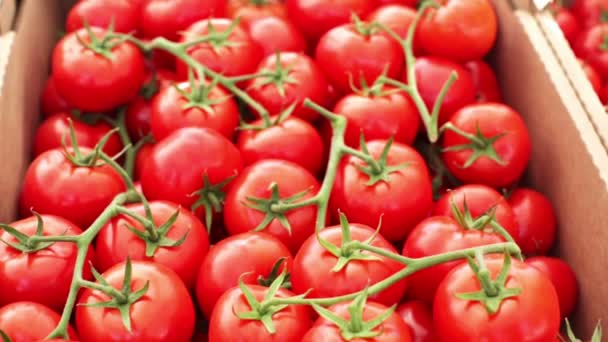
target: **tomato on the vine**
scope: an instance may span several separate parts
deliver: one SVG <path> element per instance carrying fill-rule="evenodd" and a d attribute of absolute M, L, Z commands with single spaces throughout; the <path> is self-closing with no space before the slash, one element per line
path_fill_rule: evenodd
<path fill-rule="evenodd" d="M 43 340 L 53 331 L 58 324 L 60 320 L 59 314 L 47 307 L 39 303 L 38 302 L 15 302 L 7 305 L 0 308 L 0 331 L 2 331 L 14 342 L 29 342 Z M 78 341 L 78 336 L 70 324 L 66 331 L 71 341 Z"/>
<path fill-rule="evenodd" d="M 252 39 L 262 50 L 263 58 L 277 52 L 293 52 L 304 53 L 308 48 L 307 41 L 300 31 L 287 19 L 279 17 L 265 17 L 254 21 L 250 23 L 247 30 Z"/>
<path fill-rule="evenodd" d="M 478 102 L 502 102 L 502 97 L 499 84 L 495 74 L 491 67 L 483 60 L 473 60 L 464 64 L 465 68 L 470 72 L 477 91 L 477 98 Z"/>
<path fill-rule="evenodd" d="M 588 28 L 606 22 L 606 13 L 608 13 L 608 0 L 578 0 L 574 1 L 571 9 L 579 21 L 580 25 L 584 28 Z"/>
<path fill-rule="evenodd" d="M 190 25 L 200 20 L 212 17 L 222 17 L 225 12 L 226 0 L 174 0 L 170 1 L 162 0 L 147 0 L 142 2 L 140 13 L 141 29 L 144 36 L 148 38 L 164 37 L 171 40 L 177 40 L 181 31 L 185 30 Z"/>
<path fill-rule="evenodd" d="M 409 301 L 399 305 L 396 311 L 410 329 L 412 337 L 412 342 L 436 342 L 437 340 L 433 321 L 433 317 L 431 309 L 431 306 L 424 302 L 420 301 Z"/>
<path fill-rule="evenodd" d="M 563 7 L 559 7 L 554 13 L 554 17 L 565 37 L 570 44 L 574 44 L 581 30 L 581 26 L 578 19 L 576 17 L 571 11 Z"/>
<path fill-rule="evenodd" d="M 403 5 L 414 8 L 417 4 L 417 0 L 377 0 L 378 5 L 381 6 L 396 4 L 397 5 Z"/>
<path fill-rule="evenodd" d="M 525 188 L 518 188 L 512 192 L 508 199 L 509 204 L 513 210 L 518 224 L 519 235 L 517 239 L 519 245 L 523 253 L 529 255 L 544 255 L 548 253 L 555 242 L 557 231 L 557 222 L 555 212 L 551 203 L 544 195 L 534 190 Z"/>
<path fill-rule="evenodd" d="M 41 97 L 41 110 L 45 117 L 60 112 L 66 112 L 70 110 L 71 106 L 58 92 L 55 83 L 53 76 L 50 76 L 45 83 Z"/>
<path fill-rule="evenodd" d="M 578 287 L 576 275 L 571 267 L 564 261 L 560 259 L 552 257 L 546 257 L 540 256 L 527 259 L 525 263 L 538 269 L 550 279 L 556 291 L 559 302 L 560 314 L 562 319 L 570 316 L 573 312 L 576 306 L 578 299 Z"/>
<path fill-rule="evenodd" d="M 227 17 L 233 19 L 239 18 L 240 22 L 244 27 L 248 27 L 253 21 L 264 18 L 271 17 L 276 17 L 287 18 L 287 13 L 285 5 L 282 0 L 227 0 L 226 13 Z"/>
<path fill-rule="evenodd" d="M 76 3 L 69 12 L 66 21 L 66 32 L 73 32 L 88 25 L 91 27 L 100 27 L 106 29 L 112 27 L 115 32 L 128 33 L 136 33 L 139 28 L 139 9 L 136 3 L 130 0 L 84 0 Z"/>
<path fill-rule="evenodd" d="M 416 18 L 417 13 L 415 9 L 410 6 L 402 4 L 395 4 L 397 3 L 379 7 L 365 18 L 367 22 L 376 22 L 383 25 L 393 31 L 403 39 L 406 39 L 410 26 Z M 417 56 L 421 51 L 421 47 L 416 36 L 415 35 L 413 45 L 414 52 Z"/>
<path fill-rule="evenodd" d="M 577 56 L 585 61 L 595 68 L 603 79 L 608 79 L 608 44 L 606 44 L 605 38 L 608 33 L 608 23 L 591 27 L 580 34 L 573 45 L 573 49 Z"/>

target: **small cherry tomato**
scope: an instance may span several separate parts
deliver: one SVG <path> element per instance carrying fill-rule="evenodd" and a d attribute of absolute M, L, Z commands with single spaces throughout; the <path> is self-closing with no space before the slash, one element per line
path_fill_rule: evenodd
<path fill-rule="evenodd" d="M 531 189 L 518 188 L 509 196 L 508 201 L 514 212 L 519 229 L 518 243 L 523 253 L 529 255 L 544 255 L 549 252 L 555 241 L 557 230 L 557 225 L 555 212 L 551 203 L 544 195 Z"/>

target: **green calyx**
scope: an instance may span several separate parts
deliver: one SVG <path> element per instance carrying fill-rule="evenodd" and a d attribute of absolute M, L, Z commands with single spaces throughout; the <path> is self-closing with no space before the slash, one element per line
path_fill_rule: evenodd
<path fill-rule="evenodd" d="M 375 160 L 370 154 L 366 143 L 363 134 L 361 134 L 360 141 L 360 148 L 362 153 L 354 154 L 366 162 L 367 166 L 357 165 L 356 166 L 359 170 L 369 176 L 369 179 L 367 183 L 368 186 L 372 186 L 381 181 L 388 183 L 390 183 L 390 175 L 403 169 L 409 165 L 405 163 L 397 165 L 388 165 L 388 154 L 395 138 L 392 137 L 388 140 L 384 147 L 379 159 Z"/>
<path fill-rule="evenodd" d="M 234 42 L 229 39 L 233 32 L 240 22 L 240 18 L 235 18 L 227 29 L 219 33 L 215 28 L 214 24 L 210 20 L 208 23 L 208 34 L 205 38 L 204 42 L 208 43 L 213 51 L 217 53 L 220 48 L 229 47 L 235 47 L 238 43 Z"/>
<path fill-rule="evenodd" d="M 490 228 L 492 223 L 495 222 L 495 208 L 491 208 L 488 212 L 476 218 L 473 217 L 468 207 L 466 197 L 463 201 L 463 210 L 460 210 L 454 199 L 452 199 L 450 205 L 452 214 L 454 218 L 461 227 L 467 230 L 484 230 Z"/>
<path fill-rule="evenodd" d="M 250 5 L 251 4 L 260 7 L 266 6 L 267 5 L 271 3 L 267 0 L 248 0 Z"/>
<path fill-rule="evenodd" d="M 566 325 L 566 330 L 569 341 L 570 342 L 584 342 L 575 336 L 569 321 L 566 317 L 565 321 Z M 603 335 L 601 323 L 598 323 L 598 324 L 595 329 L 590 341 L 593 342 L 601 342 L 602 340 L 602 335 Z"/>
<path fill-rule="evenodd" d="M 241 119 L 241 122 L 238 128 L 240 130 L 245 130 L 262 131 L 269 128 L 279 125 L 289 118 L 295 109 L 298 104 L 294 103 L 288 107 L 284 110 L 273 120 L 266 121 L 262 120 L 261 124 L 256 125 L 247 123 Z"/>
<path fill-rule="evenodd" d="M 269 275 L 265 278 L 260 275 L 257 280 L 258 284 L 262 286 L 269 287 L 274 283 L 279 276 L 283 276 L 283 280 L 281 286 L 282 288 L 289 289 L 291 288 L 290 274 L 288 273 L 283 274 L 285 271 L 285 267 L 281 273 L 281 268 L 285 265 L 286 259 L 284 256 L 275 263 Z"/>
<path fill-rule="evenodd" d="M 0 330 L 0 337 L 2 340 L 2 342 L 12 342 L 11 338 L 7 335 L 4 331 Z"/>
<path fill-rule="evenodd" d="M 285 97 L 286 93 L 285 86 L 289 84 L 295 84 L 299 83 L 290 75 L 293 69 L 293 65 L 291 65 L 284 67 L 281 61 L 281 54 L 277 50 L 275 60 L 275 65 L 273 69 L 266 69 L 261 72 L 261 80 L 257 81 L 255 87 L 261 87 L 270 84 L 274 84 L 278 92 L 281 97 Z"/>
<path fill-rule="evenodd" d="M 8 225 L 4 224 L 0 224 L 0 228 L 2 229 L 15 238 L 18 242 L 10 242 L 0 238 L 0 241 L 9 246 L 24 253 L 34 253 L 38 251 L 43 250 L 49 247 L 55 243 L 51 241 L 45 242 L 33 240 L 31 235 L 29 236 Z M 44 224 L 41 216 L 37 212 L 31 211 L 36 216 L 37 222 L 36 233 L 32 236 L 37 237 L 42 237 Z"/>
<path fill-rule="evenodd" d="M 175 84 L 174 87 L 181 96 L 187 100 L 187 103 L 181 109 L 186 110 L 193 108 L 198 108 L 208 114 L 214 114 L 214 106 L 225 102 L 229 97 L 229 96 L 217 98 L 212 98 L 212 93 L 218 85 L 219 79 L 213 79 L 209 84 L 205 84 L 205 81 L 200 81 L 196 79 L 192 70 L 189 70 L 189 85 L 187 90 L 183 89 L 179 84 Z"/>
<path fill-rule="evenodd" d="M 450 123 L 449 123 L 444 126 L 444 128 L 453 132 L 469 140 L 470 143 L 448 147 L 442 150 L 444 152 L 452 152 L 468 150 L 473 150 L 472 154 L 462 167 L 467 169 L 481 157 L 486 157 L 501 165 L 506 165 L 505 161 L 498 155 L 494 147 L 494 143 L 501 138 L 508 134 L 507 131 L 490 137 L 485 137 L 481 131 L 479 125 L 476 126 L 476 134 L 471 134 L 463 131 L 456 127 Z"/>
<path fill-rule="evenodd" d="M 116 35 L 114 32 L 114 21 L 113 19 L 102 37 L 98 38 L 86 20 L 83 22 L 89 41 L 88 43 L 81 36 L 77 34 L 75 36 L 79 43 L 88 49 L 101 56 L 109 60 L 112 60 L 112 50 L 118 45 L 124 42 L 128 39 L 129 35 Z"/>
<path fill-rule="evenodd" d="M 140 91 L 140 95 L 146 100 L 150 100 L 153 96 L 157 94 L 159 90 L 158 79 L 156 74 L 157 73 L 153 71 L 151 75 L 151 78 L 149 82 L 145 83 L 142 87 Z"/>
<path fill-rule="evenodd" d="M 206 172 L 203 176 L 203 188 L 190 195 L 198 198 L 195 203 L 191 206 L 191 210 L 194 211 L 200 207 L 203 207 L 205 211 L 205 225 L 209 233 L 212 226 L 214 213 L 222 213 L 225 196 L 224 187 L 234 179 L 236 175 L 231 176 L 216 184 L 212 184 Z"/>
<path fill-rule="evenodd" d="M 62 136 L 62 145 L 64 152 L 64 156 L 74 165 L 80 167 L 94 167 L 102 165 L 100 162 L 101 155 L 103 154 L 103 148 L 107 143 L 111 136 L 119 131 L 119 128 L 115 128 L 102 137 L 91 153 L 83 155 L 78 144 L 72 120 L 68 119 L 70 130 L 70 136 L 72 152 L 68 151 L 65 136 Z M 116 159 L 120 157 L 130 146 L 126 146 L 124 150 L 112 158 Z"/>
<path fill-rule="evenodd" d="M 355 28 L 356 32 L 365 37 L 368 37 L 379 31 L 379 28 L 376 22 L 369 23 L 362 21 L 356 13 L 351 14 L 351 21 L 352 21 Z"/>

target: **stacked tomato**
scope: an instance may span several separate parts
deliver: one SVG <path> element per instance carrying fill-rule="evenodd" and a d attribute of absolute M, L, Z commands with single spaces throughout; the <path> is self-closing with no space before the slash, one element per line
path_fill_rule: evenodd
<path fill-rule="evenodd" d="M 34 159 L 25 174 L 20 200 L 21 220 L 0 227 L 0 329 L 6 341 L 32 341 L 214 341 L 556 341 L 562 319 L 571 315 L 578 299 L 575 275 L 566 263 L 549 255 L 555 241 L 557 224 L 553 207 L 543 194 L 519 185 L 531 155 L 531 141 L 524 121 L 516 110 L 503 103 L 495 73 L 484 59 L 496 42 L 498 18 L 489 0 L 452 0 L 423 4 L 417 13 L 415 0 L 204 0 L 81 0 L 68 12 L 65 35 L 53 50 L 51 74 L 41 99 L 44 117 L 33 142 Z"/>

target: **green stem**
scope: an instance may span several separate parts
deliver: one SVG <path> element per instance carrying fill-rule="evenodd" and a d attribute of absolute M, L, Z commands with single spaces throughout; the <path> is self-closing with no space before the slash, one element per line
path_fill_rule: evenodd
<path fill-rule="evenodd" d="M 125 110 L 121 109 L 118 114 L 115 126 L 119 128 L 118 133 L 124 147 L 132 146 L 132 142 L 129 136 L 126 126 Z M 130 179 L 132 179 L 134 173 L 134 169 L 137 150 L 133 148 L 128 148 L 126 151 L 124 166 L 126 172 Z"/>
<path fill-rule="evenodd" d="M 287 204 L 285 203 L 280 203 L 272 204 L 270 208 L 272 212 L 285 212 L 306 207 L 313 205 L 317 205 L 319 201 L 319 195 L 314 195 L 316 196 L 294 203 Z"/>
<path fill-rule="evenodd" d="M 405 265 L 409 265 L 415 262 L 415 259 L 410 258 L 402 256 L 398 254 L 391 252 L 387 249 L 378 247 L 368 244 L 363 243 L 359 241 L 353 241 L 351 245 L 353 249 L 366 250 L 374 253 L 391 259 L 399 262 Z"/>
<path fill-rule="evenodd" d="M 35 244 L 43 242 L 68 242 L 75 243 L 79 241 L 79 237 L 77 236 L 64 235 L 52 236 L 37 236 L 33 235 L 35 236 L 30 236 L 29 239 L 30 243 Z"/>

